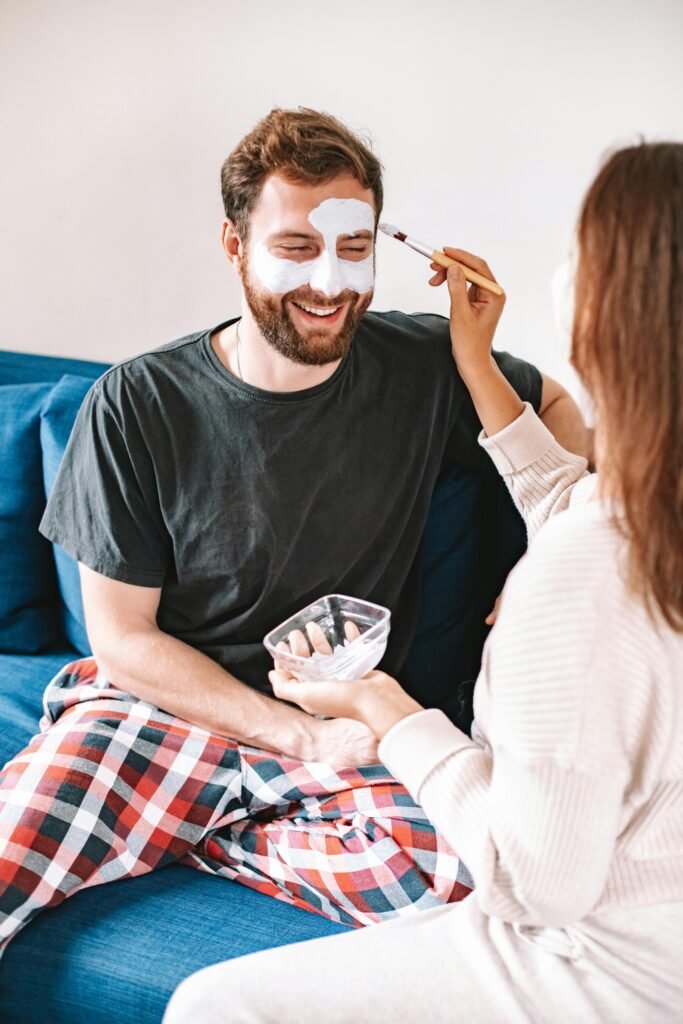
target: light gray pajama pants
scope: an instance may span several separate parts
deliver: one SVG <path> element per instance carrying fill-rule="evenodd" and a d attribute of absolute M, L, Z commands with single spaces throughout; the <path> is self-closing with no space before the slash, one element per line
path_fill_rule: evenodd
<path fill-rule="evenodd" d="M 568 929 L 521 929 L 484 915 L 479 907 L 476 891 L 462 902 L 350 933 L 262 952 L 203 969 L 182 982 L 167 1008 L 163 1024 L 360 1024 L 457 1024 L 637 1024 L 678 1024 L 683 1018 L 683 903 L 597 914 Z"/>

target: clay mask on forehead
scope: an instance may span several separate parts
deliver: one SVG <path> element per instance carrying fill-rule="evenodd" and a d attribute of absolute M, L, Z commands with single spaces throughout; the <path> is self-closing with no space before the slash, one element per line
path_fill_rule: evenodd
<path fill-rule="evenodd" d="M 374 210 L 370 204 L 356 199 L 332 198 L 325 200 L 309 213 L 308 220 L 323 237 L 324 249 L 316 259 L 301 262 L 275 257 L 262 240 L 254 248 L 251 263 L 252 270 L 265 288 L 274 294 L 284 294 L 306 285 L 330 297 L 338 295 L 346 289 L 362 294 L 371 290 L 374 282 L 373 254 L 359 261 L 340 258 L 337 253 L 338 236 L 364 231 L 374 232 L 375 220 Z"/>

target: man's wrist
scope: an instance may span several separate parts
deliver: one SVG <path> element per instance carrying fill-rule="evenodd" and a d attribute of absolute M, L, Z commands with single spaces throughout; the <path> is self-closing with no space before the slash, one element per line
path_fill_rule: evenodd
<path fill-rule="evenodd" d="M 287 749 L 281 752 L 302 761 L 316 761 L 318 757 L 318 732 L 317 728 L 320 720 L 302 711 L 292 722 L 292 735 Z"/>

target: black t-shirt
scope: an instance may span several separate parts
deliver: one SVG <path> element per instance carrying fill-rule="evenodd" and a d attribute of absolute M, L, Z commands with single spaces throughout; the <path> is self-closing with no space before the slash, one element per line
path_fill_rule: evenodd
<path fill-rule="evenodd" d="M 272 393 L 247 385 L 228 372 L 211 348 L 211 335 L 234 320 L 115 365 L 92 386 L 79 413 L 40 527 L 41 532 L 95 572 L 130 584 L 162 588 L 157 620 L 159 628 L 201 651 L 247 683 L 268 693 L 270 660 L 261 642 L 266 632 L 322 594 L 340 592 L 390 607 L 393 624 L 382 668 L 399 675 L 411 641 L 417 612 L 420 543 L 435 482 L 445 460 L 495 472 L 476 440 L 481 425 L 451 356 L 448 320 L 432 314 L 370 313 L 364 315 L 349 352 L 328 381 L 300 392 Z M 495 353 L 497 363 L 522 398 L 539 408 L 541 376 L 533 366 L 506 353 Z"/>

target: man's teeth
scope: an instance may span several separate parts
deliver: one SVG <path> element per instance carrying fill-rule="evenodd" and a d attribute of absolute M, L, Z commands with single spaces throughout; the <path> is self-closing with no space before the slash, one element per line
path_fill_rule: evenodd
<path fill-rule="evenodd" d="M 322 317 L 330 316 L 337 312 L 340 307 L 339 306 L 326 308 L 310 307 L 300 303 L 293 303 L 298 307 L 310 314 Z"/>

